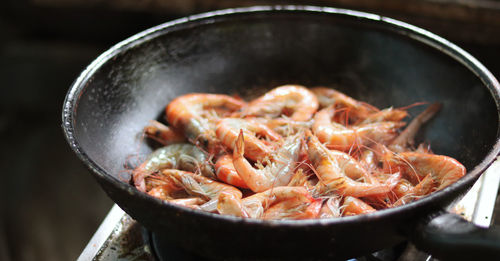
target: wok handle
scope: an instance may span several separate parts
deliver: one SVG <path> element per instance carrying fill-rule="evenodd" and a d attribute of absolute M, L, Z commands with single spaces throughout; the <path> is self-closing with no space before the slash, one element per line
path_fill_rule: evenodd
<path fill-rule="evenodd" d="M 445 212 L 435 217 L 434 217 L 427 222 L 423 222 L 418 225 L 412 237 L 411 241 L 420 249 L 441 260 L 500 260 L 500 226 L 495 226 L 488 228 L 480 227 L 464 219 L 460 216 L 452 213 Z"/>

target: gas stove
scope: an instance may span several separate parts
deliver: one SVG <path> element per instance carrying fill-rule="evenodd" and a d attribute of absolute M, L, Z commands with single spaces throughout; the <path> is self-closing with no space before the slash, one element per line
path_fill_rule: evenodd
<path fill-rule="evenodd" d="M 125 261 L 132 260 L 208 260 L 208 259 L 194 255 L 165 242 L 161 235 L 157 235 L 147 230 L 140 224 L 134 220 L 116 205 L 114 205 L 79 257 L 77 261 L 90 260 L 98 261 L 117 260 Z M 489 227 L 492 222 L 495 203 L 497 198 L 500 180 L 500 163 L 497 159 L 471 189 L 450 211 L 457 213 L 479 226 Z M 407 241 L 397 246 L 379 251 L 368 255 L 350 260 L 367 261 L 427 261 L 436 260 L 430 255 L 420 251 L 412 244 Z"/>

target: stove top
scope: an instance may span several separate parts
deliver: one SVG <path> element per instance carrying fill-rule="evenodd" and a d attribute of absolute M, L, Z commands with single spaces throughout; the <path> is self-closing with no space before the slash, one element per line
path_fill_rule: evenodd
<path fill-rule="evenodd" d="M 159 235 L 150 232 L 128 215 L 115 204 L 79 257 L 77 261 L 90 260 L 98 261 L 117 260 L 125 261 L 132 260 L 208 260 L 171 245 Z M 500 182 L 500 162 L 496 161 L 481 177 L 471 189 L 451 210 L 479 226 L 489 227 L 492 222 L 492 218 Z M 350 259 L 350 261 L 430 261 L 436 260 L 428 254 L 420 251 L 411 243 L 405 242 L 392 248 L 384 249 L 362 257 Z"/>

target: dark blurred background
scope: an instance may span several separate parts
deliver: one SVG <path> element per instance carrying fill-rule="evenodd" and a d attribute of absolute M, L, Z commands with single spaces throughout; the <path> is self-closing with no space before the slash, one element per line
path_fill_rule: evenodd
<path fill-rule="evenodd" d="M 4 0 L 0 12 L 0 77 L 1 83 L 0 108 L 0 166 L 2 166 L 0 188 L 0 260 L 75 260 L 113 204 L 72 152 L 64 139 L 61 128 L 61 109 L 66 92 L 72 82 L 87 64 L 112 45 L 146 28 L 186 15 L 212 10 L 233 7 L 266 4 L 305 4 L 342 7 L 374 12 L 411 23 L 429 30 L 454 42 L 475 56 L 499 78 L 500 70 L 500 0 L 357 0 L 289 1 L 212 0 L 151 0 L 145 1 L 127 0 Z"/>

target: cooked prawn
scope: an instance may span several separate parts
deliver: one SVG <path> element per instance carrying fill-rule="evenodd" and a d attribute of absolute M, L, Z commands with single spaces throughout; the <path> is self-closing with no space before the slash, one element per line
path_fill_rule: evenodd
<path fill-rule="evenodd" d="M 293 219 L 291 220 L 308 219 L 317 218 L 321 209 L 322 200 L 304 201 L 293 198 L 286 200 L 282 201 L 273 205 L 266 210 L 263 215 L 262 218 L 266 220 L 275 220 L 282 219 L 280 220 Z"/>
<path fill-rule="evenodd" d="M 321 209 L 319 214 L 319 218 L 334 218 L 341 217 L 341 214 L 342 215 L 340 206 L 341 198 L 340 196 L 331 196 L 326 199 Z"/>
<path fill-rule="evenodd" d="M 336 109 L 346 109 L 349 114 L 354 118 L 358 118 L 365 119 L 368 115 L 379 111 L 377 108 L 367 103 L 358 101 L 351 97 L 350 97 L 343 93 L 333 89 L 325 87 L 317 87 L 310 89 L 317 97 L 321 108 L 332 107 Z"/>
<path fill-rule="evenodd" d="M 344 202 L 342 206 L 343 210 L 343 216 L 347 216 L 365 214 L 373 212 L 377 211 L 376 210 L 368 204 L 361 200 L 361 199 L 350 196 L 346 196 L 344 199 Z"/>
<path fill-rule="evenodd" d="M 215 134 L 215 125 L 219 118 L 227 115 L 243 107 L 246 104 L 240 100 L 227 95 L 215 94 L 208 94 L 197 93 L 193 94 L 189 94 L 178 97 L 171 101 L 166 108 L 166 113 L 167 121 L 173 126 L 184 133 L 189 140 L 196 144 L 200 144 L 208 149 L 209 153 L 217 150 L 218 144 L 218 140 Z"/>
<path fill-rule="evenodd" d="M 277 203 L 288 200 L 295 200 L 296 202 L 313 203 L 315 201 L 304 187 L 294 187 L 282 186 L 280 187 L 275 187 L 259 193 L 240 199 L 226 193 L 222 193 L 220 194 L 217 208 L 219 213 L 229 215 L 254 218 L 261 218 L 269 207 Z"/>
<path fill-rule="evenodd" d="M 186 143 L 186 137 L 178 131 L 155 120 L 151 120 L 149 124 L 144 128 L 144 132 L 147 137 L 156 141 L 163 145 L 167 145 L 175 143 Z"/>
<path fill-rule="evenodd" d="M 400 198 L 408 194 L 414 187 L 411 183 L 411 182 L 404 178 L 401 178 L 400 180 L 390 193 L 393 193 L 396 198 Z"/>
<path fill-rule="evenodd" d="M 397 154 L 391 154 L 384 169 L 394 171 L 402 171 L 405 176 L 414 184 L 419 183 L 426 175 L 430 173 L 433 179 L 438 183 L 437 190 L 439 190 L 455 182 L 465 175 L 466 171 L 465 167 L 453 158 L 446 156 L 426 153 L 410 152 L 404 152 Z"/>
<path fill-rule="evenodd" d="M 430 194 L 435 188 L 435 182 L 431 174 L 429 174 L 423 178 L 416 186 L 412 187 L 405 193 L 399 196 L 399 199 L 393 204 L 393 208 L 394 207 L 409 203 L 416 200 L 421 197 Z"/>
<path fill-rule="evenodd" d="M 367 145 L 373 143 L 384 143 L 393 139 L 396 135 L 396 130 L 405 124 L 402 122 L 389 122 L 389 121 L 364 124 L 347 127 L 341 124 L 332 121 L 331 119 L 335 113 L 335 108 L 331 106 L 317 112 L 314 118 L 314 122 L 312 129 L 314 133 L 322 143 L 324 143 L 330 148 L 346 151 L 355 148 L 355 146 Z"/>
<path fill-rule="evenodd" d="M 261 192 L 273 187 L 274 186 L 282 186 L 287 185 L 290 181 L 294 172 L 297 162 L 301 145 L 302 133 L 290 136 L 284 140 L 281 146 L 272 157 L 266 166 L 259 169 L 253 167 L 244 156 L 245 146 L 243 131 L 240 131 L 233 154 L 233 164 L 240 177 L 242 178 L 250 189 L 255 192 Z"/>
<path fill-rule="evenodd" d="M 136 187 L 141 191 L 146 192 L 146 183 L 144 182 L 144 178 L 163 169 L 177 169 L 195 172 L 199 172 L 205 176 L 215 178 L 215 174 L 206 154 L 195 146 L 191 144 L 172 144 L 156 150 L 149 155 L 147 159 L 132 172 L 133 180 Z"/>
<path fill-rule="evenodd" d="M 286 85 L 275 88 L 262 96 L 250 102 L 243 110 L 241 114 L 244 116 L 256 116 L 274 118 L 284 115 L 295 121 L 306 121 L 312 118 L 312 115 L 318 110 L 318 101 L 315 95 L 310 90 L 303 86 L 297 85 Z"/>
<path fill-rule="evenodd" d="M 230 185 L 215 181 L 194 173 L 171 169 L 165 169 L 159 174 L 158 178 L 160 178 L 168 180 L 174 184 L 175 188 L 173 192 L 181 190 L 192 196 L 198 197 L 208 201 L 204 204 L 217 204 L 218 195 L 223 192 L 237 198 L 241 198 L 242 194 L 240 190 Z M 200 207 L 205 208 L 202 204 Z"/>
<path fill-rule="evenodd" d="M 277 141 L 281 139 L 280 135 L 275 132 L 265 125 L 261 123 L 248 119 L 226 118 L 217 123 L 216 134 L 219 139 L 224 145 L 233 150 L 240 131 L 243 130 L 245 137 L 245 156 L 255 161 L 259 161 L 267 157 L 273 152 L 273 148 L 266 143 L 265 140 L 258 139 L 257 135 L 265 137 L 272 141 Z"/>
<path fill-rule="evenodd" d="M 157 179 L 157 184 L 156 186 L 155 186 L 147 192 L 150 195 L 156 198 L 163 200 L 171 200 L 172 198 L 172 193 L 177 191 L 181 189 L 174 184 L 174 183 L 167 179 Z M 161 181 L 162 185 L 158 185 Z"/>
<path fill-rule="evenodd" d="M 371 113 L 366 116 L 360 123 L 361 124 L 365 124 L 379 122 L 387 121 L 398 122 L 408 116 L 408 112 L 405 110 L 399 109 L 395 109 L 391 107 L 390 107 L 377 112 Z"/>
<path fill-rule="evenodd" d="M 389 192 L 397 183 L 401 176 L 397 172 L 389 178 L 382 184 L 376 184 L 356 181 L 348 176 L 370 176 L 367 174 L 359 174 L 358 171 L 364 171 L 360 165 L 355 168 L 346 166 L 341 163 L 345 161 L 343 157 L 339 157 L 337 153 L 333 153 L 320 143 L 317 137 L 313 135 L 310 131 L 306 131 L 306 137 L 308 149 L 308 155 L 315 169 L 321 184 L 325 185 L 327 190 L 332 190 L 341 195 L 359 197 L 383 194 Z"/>

